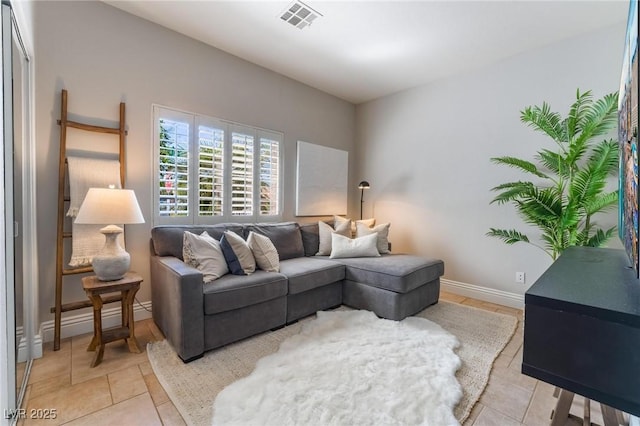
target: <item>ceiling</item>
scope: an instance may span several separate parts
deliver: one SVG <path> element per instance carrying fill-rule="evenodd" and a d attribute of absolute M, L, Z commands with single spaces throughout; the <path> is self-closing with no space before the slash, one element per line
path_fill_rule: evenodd
<path fill-rule="evenodd" d="M 278 18 L 292 2 L 280 1 L 128 1 L 105 1 L 115 7 L 161 25 L 259 65 L 356 104 L 490 64 L 528 50 L 544 46 L 579 34 L 614 25 L 626 26 L 628 1 L 331 1 L 309 0 L 304 2 L 322 14 L 310 27 L 299 29 Z M 623 39 L 617 47 L 622 55 Z"/>

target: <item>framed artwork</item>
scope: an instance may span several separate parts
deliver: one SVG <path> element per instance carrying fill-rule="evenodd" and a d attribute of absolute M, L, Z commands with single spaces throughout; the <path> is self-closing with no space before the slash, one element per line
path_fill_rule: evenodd
<path fill-rule="evenodd" d="M 348 152 L 346 151 L 309 143 L 298 141 L 297 147 L 296 198 L 296 216 L 314 216 L 343 215 L 347 213 L 348 178 Z"/>
<path fill-rule="evenodd" d="M 632 0 L 630 4 L 618 102 L 618 132 L 620 160 L 619 165 L 619 221 L 618 226 L 619 236 L 624 246 L 637 277 L 640 273 L 639 260 L 640 256 L 639 227 L 639 206 L 640 202 L 638 180 L 638 89 L 638 81 L 640 77 L 638 73 L 638 0 Z"/>

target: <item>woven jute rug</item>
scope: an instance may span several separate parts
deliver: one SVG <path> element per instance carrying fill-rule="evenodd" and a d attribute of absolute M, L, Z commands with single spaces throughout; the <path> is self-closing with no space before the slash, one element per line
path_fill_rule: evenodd
<path fill-rule="evenodd" d="M 277 351 L 281 342 L 298 333 L 305 322 L 311 320 L 315 316 L 272 332 L 268 332 L 219 349 L 207 352 L 203 358 L 186 364 L 181 361 L 166 341 L 151 343 L 147 345 L 147 353 L 154 372 L 175 406 L 189 425 L 210 425 L 212 421 L 212 407 L 217 394 L 226 386 L 241 378 L 248 376 L 253 370 L 258 360 Z M 462 424 L 482 393 L 488 381 L 493 362 L 511 338 L 516 329 L 517 321 L 515 317 L 482 310 L 462 305 L 442 301 L 415 315 L 435 322 L 458 338 L 460 345 L 456 351 L 463 364 L 455 374 L 463 390 L 463 396 L 453 412 L 456 418 Z"/>

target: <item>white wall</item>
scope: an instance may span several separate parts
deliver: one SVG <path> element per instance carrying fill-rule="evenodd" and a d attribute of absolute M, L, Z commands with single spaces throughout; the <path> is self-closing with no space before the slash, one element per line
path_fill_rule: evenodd
<path fill-rule="evenodd" d="M 140 301 L 150 301 L 149 272 L 149 246 L 152 197 L 152 153 L 151 104 L 155 103 L 284 132 L 284 219 L 294 220 L 296 140 L 302 140 L 349 151 L 352 167 L 355 132 L 355 107 L 349 103 L 267 70 L 99 2 L 48 1 L 34 3 L 35 34 L 38 167 L 38 225 L 40 264 L 40 321 L 51 320 L 53 316 L 48 312 L 54 301 L 56 222 L 59 130 L 56 122 L 60 113 L 60 90 L 65 87 L 69 92 L 69 111 L 84 116 L 117 120 L 118 103 L 126 101 L 128 134 L 127 143 L 126 186 L 135 190 L 148 223 L 127 226 L 127 248 L 132 258 L 132 269 L 140 272 L 145 280 L 138 295 Z M 73 277 L 65 289 L 64 300 L 85 300 L 78 277 Z"/>
<path fill-rule="evenodd" d="M 390 237 L 396 251 L 409 251 L 445 260 L 445 281 L 480 286 L 487 293 L 514 293 L 517 300 L 551 263 L 551 258 L 535 247 L 523 244 L 508 246 L 499 240 L 484 236 L 490 227 L 527 230 L 511 206 L 488 205 L 494 195 L 489 189 L 501 183 L 525 178 L 516 171 L 489 163 L 489 158 L 507 155 L 530 159 L 540 147 L 555 148 L 553 142 L 520 123 L 520 111 L 527 106 L 549 102 L 554 110 L 565 115 L 577 89 L 592 89 L 596 97 L 619 89 L 625 22 L 617 26 L 571 39 L 514 57 L 494 65 L 359 105 L 356 110 L 357 176 L 371 182 L 371 189 L 366 193 L 365 216 L 371 214 L 381 222 L 391 221 Z M 515 271 L 526 271 L 526 284 L 515 284 Z M 615 212 L 599 221 L 610 226 L 617 223 Z M 621 247 L 616 239 L 612 246 Z"/>

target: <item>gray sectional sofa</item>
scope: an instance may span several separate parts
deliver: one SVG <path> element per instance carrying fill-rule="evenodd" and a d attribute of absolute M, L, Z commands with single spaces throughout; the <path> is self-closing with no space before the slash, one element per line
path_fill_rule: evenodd
<path fill-rule="evenodd" d="M 319 311 L 344 304 L 355 308 L 371 310 L 382 318 L 400 320 L 438 302 L 440 277 L 444 272 L 444 263 L 440 260 L 402 254 L 390 254 L 379 257 L 334 259 L 316 255 L 319 243 L 318 224 L 300 225 L 294 222 L 270 224 L 226 224 L 202 226 L 160 226 L 152 228 L 151 249 L 151 277 L 153 318 L 184 363 L 200 357 L 204 352 L 268 330 L 278 328 Z M 199 234 L 205 231 L 215 239 L 220 239 L 225 230 L 231 230 L 246 239 L 250 231 L 268 236 L 276 247 L 280 258 L 280 273 L 258 270 L 251 275 L 241 276 L 228 274 L 205 285 L 200 271 L 185 264 L 182 257 L 183 234 L 186 230 Z"/>

